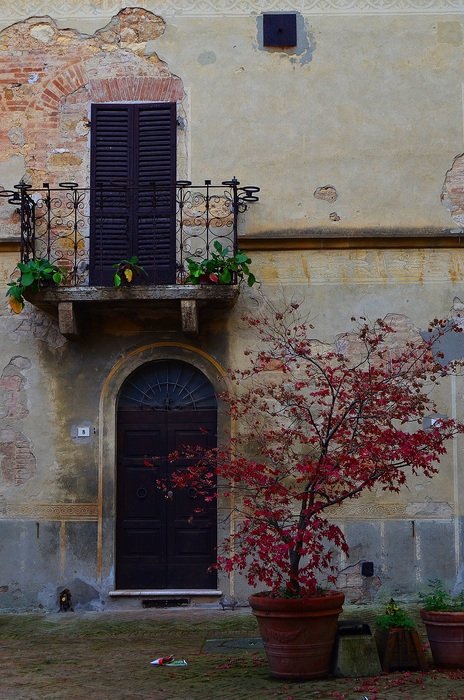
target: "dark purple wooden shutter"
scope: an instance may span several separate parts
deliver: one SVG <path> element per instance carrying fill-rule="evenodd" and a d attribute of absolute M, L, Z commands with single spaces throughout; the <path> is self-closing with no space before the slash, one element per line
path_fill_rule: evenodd
<path fill-rule="evenodd" d="M 137 104 L 101 104 L 92 106 L 91 131 L 91 199 L 90 284 L 111 285 L 114 271 L 113 264 L 124 258 L 137 255 L 140 263 L 145 269 L 150 283 L 166 284 L 175 282 L 175 190 L 176 168 L 176 103 L 141 103 Z"/>

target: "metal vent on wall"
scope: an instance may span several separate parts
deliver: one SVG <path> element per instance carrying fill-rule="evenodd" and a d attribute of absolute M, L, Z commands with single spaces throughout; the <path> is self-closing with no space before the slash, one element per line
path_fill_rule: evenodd
<path fill-rule="evenodd" d="M 187 409 L 191 410 L 208 409 L 216 409 L 217 401 L 213 386 L 204 374 L 194 366 L 179 360 L 164 360 L 143 365 L 128 377 L 124 383 L 120 393 L 118 407 L 127 410 L 176 410 Z"/>
<path fill-rule="evenodd" d="M 296 13 L 263 13 L 263 45 L 266 47 L 292 47 L 297 45 L 297 28 Z"/>
<path fill-rule="evenodd" d="M 146 599 L 142 600 L 142 608 L 159 608 L 180 607 L 189 606 L 191 602 L 189 598 L 176 598 L 172 599 Z"/>

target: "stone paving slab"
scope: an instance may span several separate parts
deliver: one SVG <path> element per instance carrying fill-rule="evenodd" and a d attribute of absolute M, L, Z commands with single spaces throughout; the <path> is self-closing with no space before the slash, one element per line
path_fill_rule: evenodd
<path fill-rule="evenodd" d="M 369 700 L 464 700 L 464 671 L 415 673 L 396 673 L 364 678 L 330 679 L 300 683 L 278 681 L 270 678 L 264 653 L 261 649 L 240 648 L 240 639 L 257 638 L 256 622 L 248 610 L 225 611 L 219 610 L 183 610 L 146 610 L 127 613 L 70 613 L 59 615 L 0 615 L 0 699 L 5 700 L 215 700 L 360 700 L 366 696 Z M 152 667 L 150 661 L 169 652 L 188 661 L 186 668 Z M 229 640 L 230 644 L 213 653 L 204 653 L 205 640 Z"/>
<path fill-rule="evenodd" d="M 240 637 L 236 638 L 214 639 L 207 639 L 204 644 L 202 650 L 203 653 L 225 653 L 229 650 L 235 649 L 253 651 L 257 649 L 263 649 L 263 643 L 261 637 Z"/>

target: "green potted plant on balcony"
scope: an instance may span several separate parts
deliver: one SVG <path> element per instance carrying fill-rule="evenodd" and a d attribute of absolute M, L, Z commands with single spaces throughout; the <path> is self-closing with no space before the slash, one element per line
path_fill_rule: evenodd
<path fill-rule="evenodd" d="M 251 348 L 244 351 L 244 364 L 230 373 L 233 390 L 223 396 L 237 430 L 224 447 L 212 452 L 200 450 L 185 454 L 190 466 L 172 475 L 166 488 L 190 488 L 205 498 L 218 497 L 232 534 L 221 543 L 217 566 L 226 572 L 240 571 L 253 589 L 260 583 L 266 590 L 253 593 L 248 600 L 257 618 L 273 677 L 300 680 L 327 676 L 344 594 L 329 587 L 336 582 L 337 551 L 349 552 L 342 529 L 331 519 L 341 504 L 375 489 L 397 492 L 411 473 L 432 477 L 445 450 L 446 440 L 464 430 L 464 426 L 450 419 L 436 420 L 430 428 L 421 427 L 424 417 L 435 412 L 429 389 L 447 371 L 431 353 L 436 339 L 449 330 L 436 321 L 432 326 L 432 338 L 429 343 L 417 335 L 405 342 L 387 321 L 357 321 L 352 331 L 339 338 L 335 347 L 324 346 L 314 339 L 313 326 L 299 316 L 297 303 L 283 312 L 273 309 L 245 319 L 258 334 Z"/>
<path fill-rule="evenodd" d="M 213 245 L 214 250 L 208 258 L 198 261 L 191 258 L 187 258 L 188 274 L 186 280 L 186 284 L 230 284 L 236 280 L 240 282 L 244 279 L 250 288 L 256 283 L 256 278 L 249 268 L 251 260 L 245 252 L 238 250 L 233 256 L 228 246 L 224 247 L 219 241 L 215 241 Z"/>
<path fill-rule="evenodd" d="M 25 302 L 24 294 L 28 292 L 35 293 L 48 286 L 60 284 L 66 278 L 66 272 L 45 258 L 36 258 L 23 263 L 18 263 L 16 269 L 19 273 L 19 277 L 15 281 L 8 283 L 8 287 L 7 294 L 10 307 L 14 313 L 18 314 L 23 310 Z"/>
<path fill-rule="evenodd" d="M 113 265 L 115 272 L 113 278 L 114 286 L 117 288 L 123 286 L 130 286 L 139 278 L 143 277 L 147 278 L 148 276 L 144 268 L 139 264 L 139 260 L 137 256 L 133 256 L 127 259 L 123 259 Z"/>
<path fill-rule="evenodd" d="M 437 667 L 454 668 L 464 668 L 464 591 L 454 597 L 446 588 L 441 581 L 437 579 L 430 582 L 428 592 L 420 595 L 422 606 L 420 614 L 426 628 L 428 638 L 434 663 Z"/>

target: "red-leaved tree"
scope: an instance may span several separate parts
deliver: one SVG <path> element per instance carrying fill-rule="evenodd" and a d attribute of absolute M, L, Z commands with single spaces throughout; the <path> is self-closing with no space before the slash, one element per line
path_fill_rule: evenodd
<path fill-rule="evenodd" d="M 249 584 L 263 583 L 277 595 L 298 595 L 315 593 L 322 571 L 328 572 L 330 580 L 334 581 L 333 550 L 349 551 L 343 533 L 330 519 L 341 503 L 377 488 L 397 493 L 412 473 L 432 477 L 438 470 L 439 459 L 446 453 L 446 441 L 463 430 L 463 426 L 448 418 L 429 419 L 438 413 L 430 392 L 455 367 L 445 366 L 438 347 L 444 335 L 461 330 L 447 321 L 433 321 L 426 341 L 417 332 L 407 339 L 385 320 L 354 320 L 354 331 L 338 339 L 334 347 L 324 346 L 312 338 L 312 326 L 300 319 L 296 303 L 282 313 L 272 311 L 272 316 L 244 319 L 257 332 L 256 349 L 245 351 L 248 367 L 230 373 L 234 390 L 222 398 L 227 402 L 235 430 L 226 447 L 213 452 L 190 453 L 191 467 L 173 474 L 173 486 L 194 488 L 206 499 L 217 497 L 229 508 L 228 515 L 234 517 L 234 533 L 222 543 L 217 566 L 229 572 L 233 567 L 245 572 Z"/>

